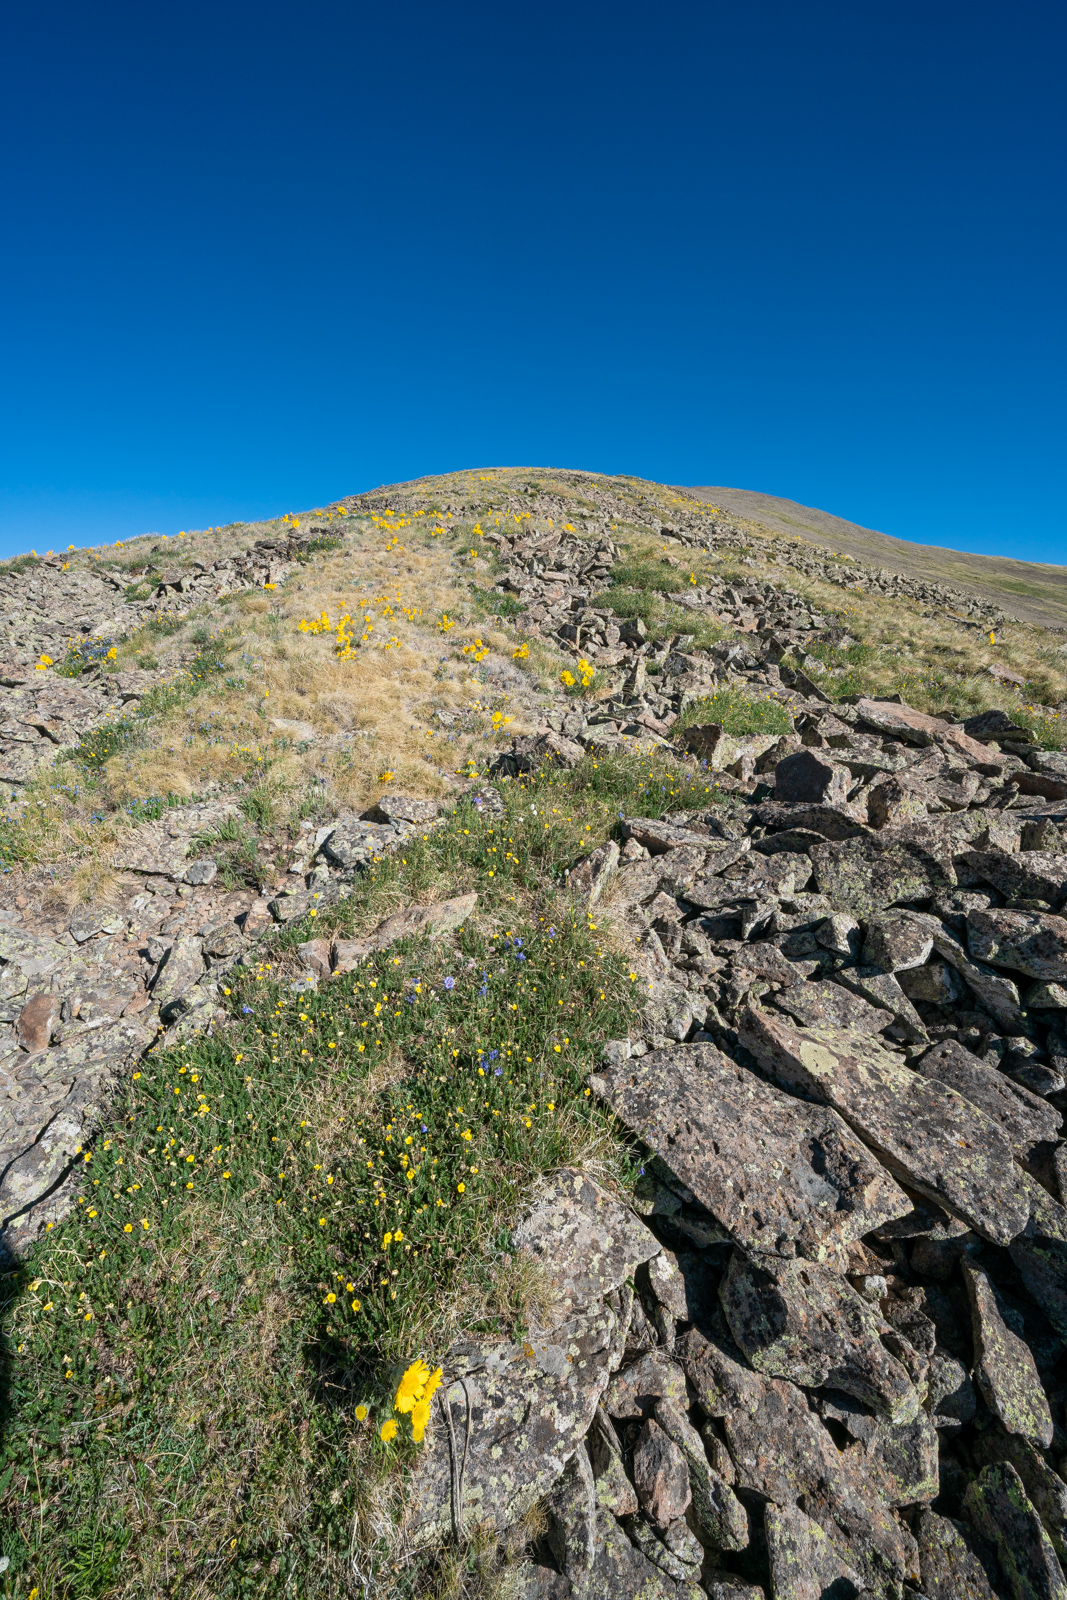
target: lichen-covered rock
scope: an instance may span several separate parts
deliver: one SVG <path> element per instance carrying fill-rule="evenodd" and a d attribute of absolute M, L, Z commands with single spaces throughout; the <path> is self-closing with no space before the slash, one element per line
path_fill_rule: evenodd
<path fill-rule="evenodd" d="M 686 1398 L 685 1375 L 681 1367 L 661 1348 L 652 1348 L 635 1361 L 615 1373 L 603 1397 L 604 1410 L 612 1417 L 634 1419 L 652 1414 L 659 1399 L 670 1399 L 684 1406 Z"/>
<path fill-rule="evenodd" d="M 911 1574 L 917 1576 L 917 1553 L 911 1536 L 883 1504 L 877 1482 L 872 1480 L 859 1456 L 839 1452 L 828 1431 L 808 1406 L 802 1391 L 784 1380 L 764 1381 L 756 1409 L 736 1408 L 724 1418 L 727 1443 L 737 1468 L 739 1486 L 779 1505 L 799 1504 L 829 1535 L 842 1558 L 861 1573 L 867 1585 L 879 1591 Z"/>
<path fill-rule="evenodd" d="M 661 1429 L 685 1457 L 692 1498 L 692 1517 L 704 1546 L 713 1550 L 737 1551 L 747 1548 L 750 1538 L 747 1513 L 727 1480 L 710 1459 L 705 1444 L 679 1403 L 665 1398 L 656 1403 L 654 1417 Z M 732 1478 L 734 1470 L 728 1454 L 716 1437 L 715 1443 Z"/>
<path fill-rule="evenodd" d="M 621 1445 L 610 1418 L 601 1405 L 595 1414 L 587 1440 L 594 1478 L 596 1499 L 599 1506 L 619 1517 L 635 1514 L 639 1508 L 636 1492 L 626 1473 Z"/>
<path fill-rule="evenodd" d="M 1048 1448 L 1053 1438 L 1053 1424 L 1048 1402 L 1031 1353 L 1024 1340 L 1007 1326 L 998 1304 L 996 1292 L 986 1272 L 973 1261 L 963 1261 L 962 1268 L 971 1306 L 975 1358 L 974 1377 L 987 1404 L 1009 1433 L 1018 1434 Z"/>
<path fill-rule="evenodd" d="M 1067 981 L 1067 919 L 1056 915 L 999 908 L 970 910 L 967 919 L 968 950 L 975 959 L 1021 972 L 1035 979 L 1054 982 Z"/>
<path fill-rule="evenodd" d="M 686 1458 L 653 1417 L 645 1420 L 633 1447 L 633 1482 L 642 1507 L 656 1525 L 662 1528 L 683 1516 L 692 1499 Z"/>
<path fill-rule="evenodd" d="M 913 1067 L 924 1076 L 940 1081 L 980 1108 L 1000 1129 L 1016 1153 L 1025 1158 L 1038 1144 L 1058 1138 L 1062 1122 L 1062 1115 L 1044 1100 L 978 1059 L 954 1039 L 946 1039 L 912 1060 Z"/>
<path fill-rule="evenodd" d="M 990 884 L 1009 900 L 1026 899 L 1043 900 L 1055 909 L 1059 908 L 1067 891 L 1067 857 L 1058 853 L 1028 851 L 1011 854 L 998 850 L 970 850 L 963 853 L 963 860 L 977 877 Z"/>
<path fill-rule="evenodd" d="M 780 1507 L 769 1501 L 764 1510 L 764 1524 L 770 1569 L 773 1600 L 821 1600 L 830 1595 L 835 1600 L 855 1600 L 867 1590 L 861 1575 L 843 1560 L 841 1554 L 819 1524 L 794 1505 Z"/>
<path fill-rule="evenodd" d="M 477 902 L 477 893 L 472 892 L 427 906 L 411 906 L 390 916 L 368 935 L 359 939 L 334 941 L 332 952 L 333 972 L 339 976 L 354 970 L 370 955 L 381 951 L 403 938 L 421 935 L 436 939 L 460 927 L 472 913 Z"/>
<path fill-rule="evenodd" d="M 920 966 L 930 957 L 933 943 L 932 935 L 908 917 L 890 913 L 880 913 L 869 920 L 862 948 L 862 963 L 890 974 Z"/>
<path fill-rule="evenodd" d="M 1012 1600 L 1067 1600 L 1067 1582 L 1050 1539 L 1026 1493 L 1019 1475 L 1009 1462 L 1000 1462 L 986 1466 L 968 1488 L 964 1500 L 964 1509 L 980 1535 L 990 1543 L 995 1551 Z"/>
<path fill-rule="evenodd" d="M 772 1013 L 750 1006 L 741 1021 L 740 1038 L 767 1070 L 778 1079 L 835 1108 L 893 1172 L 993 1242 L 1005 1244 L 1022 1232 L 1029 1217 L 1029 1205 L 1021 1174 L 1015 1168 L 1006 1139 L 982 1111 L 940 1083 L 915 1073 L 869 1038 L 847 1038 L 832 1028 L 793 1029 Z"/>
<path fill-rule="evenodd" d="M 807 1263 L 763 1255 L 758 1257 L 735 1251 L 719 1293 L 730 1332 L 757 1372 L 815 1388 L 827 1386 L 840 1389 L 900 1422 L 912 1421 L 919 1410 L 919 1397 L 909 1373 L 882 1342 L 882 1335 L 891 1331 L 874 1307 L 853 1289 L 846 1279 Z"/>
<path fill-rule="evenodd" d="M 922 1589 L 928 1600 L 999 1600 L 1000 1574 L 993 1553 L 978 1537 L 969 1524 L 923 1509 L 916 1522 Z"/>
<path fill-rule="evenodd" d="M 632 1277 L 636 1267 L 657 1253 L 661 1244 L 634 1213 L 581 1172 L 564 1167 L 552 1178 L 530 1212 L 513 1231 L 514 1248 L 528 1251 L 542 1261 L 550 1274 L 555 1297 L 553 1315 L 556 1321 L 604 1296 Z"/>
<path fill-rule="evenodd" d="M 816 845 L 811 850 L 815 887 L 838 907 L 865 919 L 886 907 L 925 901 L 942 888 L 955 886 L 956 880 L 950 852 L 923 843 L 895 837 L 888 832 Z"/>
<path fill-rule="evenodd" d="M 604 889 L 616 872 L 620 853 L 618 844 L 613 840 L 608 840 L 577 863 L 567 874 L 566 885 L 569 891 L 591 906 L 598 901 Z"/>
<path fill-rule="evenodd" d="M 1008 1460 L 1018 1473 L 1028 1496 L 1050 1537 L 1062 1564 L 1067 1557 L 1067 1484 L 1049 1464 L 1041 1453 L 1027 1438 L 990 1428 L 983 1431 L 975 1441 L 975 1457 L 982 1464 Z"/>
<path fill-rule="evenodd" d="M 177 939 L 171 947 L 153 985 L 153 998 L 162 1011 L 183 997 L 203 974 L 204 966 L 201 941 L 197 938 Z"/>
<path fill-rule="evenodd" d="M 794 1100 L 728 1059 L 712 1045 L 701 1044 L 654 1052 L 624 1063 L 594 1082 L 620 1119 L 647 1142 L 738 1242 L 750 1248 L 843 1263 L 846 1244 L 909 1208 L 907 1198 L 834 1113 Z"/>
<path fill-rule="evenodd" d="M 511 1526 L 555 1483 L 586 1434 L 608 1381 L 618 1328 L 618 1316 L 612 1308 L 599 1303 L 553 1329 L 535 1343 L 456 1346 L 445 1359 L 443 1379 L 427 1432 L 409 1483 L 404 1528 L 412 1547 L 424 1548 L 481 1523 L 499 1531 Z M 461 1482 L 457 1476 L 461 1459 L 465 1463 Z"/>
<path fill-rule="evenodd" d="M 894 1021 L 893 1012 L 871 1002 L 837 981 L 799 983 L 773 996 L 773 1005 L 805 1026 L 826 1025 L 871 1035 L 879 1034 Z"/>

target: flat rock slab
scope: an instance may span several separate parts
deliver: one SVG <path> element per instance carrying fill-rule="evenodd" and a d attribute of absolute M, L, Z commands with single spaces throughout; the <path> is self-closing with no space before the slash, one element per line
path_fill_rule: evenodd
<path fill-rule="evenodd" d="M 815 887 L 840 909 L 849 909 L 862 919 L 893 905 L 903 905 L 926 900 L 942 889 L 954 887 L 957 881 L 950 854 L 925 843 L 886 835 L 853 838 L 814 846 L 811 850 Z"/>
<path fill-rule="evenodd" d="M 411 906 L 390 916 L 368 935 L 359 939 L 335 941 L 332 950 L 333 971 L 338 976 L 354 970 L 370 955 L 381 951 L 403 938 L 422 934 L 434 939 L 456 930 L 472 914 L 477 902 L 477 893 L 472 892 L 427 906 Z"/>
<path fill-rule="evenodd" d="M 176 881 L 184 874 L 186 857 L 194 839 L 217 828 L 221 822 L 237 814 L 237 805 L 231 802 L 210 801 L 191 806 L 173 808 L 157 821 L 145 824 L 120 845 L 112 863 L 114 868 L 170 877 Z"/>
<path fill-rule="evenodd" d="M 448 1354 L 424 1441 L 408 1484 L 404 1531 L 413 1548 L 426 1548 L 482 1524 L 502 1532 L 527 1512 L 556 1481 L 587 1434 L 619 1346 L 618 1316 L 612 1307 L 601 1304 L 555 1328 L 539 1350 L 532 1344 L 465 1347 Z M 465 1456 L 460 1505 L 455 1504 L 453 1470 Z"/>
<path fill-rule="evenodd" d="M 782 1379 L 764 1382 L 758 1405 L 751 1411 L 740 1407 L 726 1416 L 724 1426 L 729 1450 L 737 1469 L 737 1485 L 782 1506 L 798 1503 L 826 1531 L 842 1559 L 861 1573 L 867 1584 L 879 1593 L 911 1572 L 916 1564 L 913 1540 L 882 1502 L 877 1481 L 870 1477 L 860 1456 L 841 1453 L 818 1417 L 810 1410 L 804 1392 Z"/>
<path fill-rule="evenodd" d="M 996 850 L 969 850 L 963 853 L 963 859 L 974 873 L 1009 899 L 1037 899 L 1047 901 L 1057 910 L 1067 893 L 1067 855 L 1030 851 L 1011 854 Z"/>
<path fill-rule="evenodd" d="M 731 1061 L 712 1045 L 695 1044 L 653 1052 L 624 1063 L 594 1081 L 597 1090 L 631 1131 L 642 1137 L 740 1245 L 753 1249 L 844 1265 L 848 1243 L 911 1209 L 907 1197 L 834 1111 L 797 1101 Z"/>
<path fill-rule="evenodd" d="M 882 733 L 921 746 L 938 745 L 949 753 L 962 756 L 968 761 L 981 764 L 997 761 L 992 752 L 957 726 L 916 710 L 906 705 L 862 698 L 855 704 L 856 719 Z"/>
<path fill-rule="evenodd" d="M 964 1497 L 964 1510 L 979 1533 L 994 1548 L 1013 1600 L 1067 1600 L 1067 1582 L 1051 1541 L 1026 1493 L 1020 1477 L 1009 1462 L 987 1465 L 969 1486 Z"/>
<path fill-rule="evenodd" d="M 895 1174 L 994 1243 L 1007 1244 L 1027 1227 L 1030 1211 L 1023 1175 L 1015 1168 L 1008 1142 L 990 1119 L 979 1109 L 942 1083 L 922 1077 L 874 1041 L 827 1028 L 800 1029 L 789 1027 L 781 1016 L 749 1006 L 738 1029 L 742 1041 L 771 1075 L 814 1099 L 834 1107 Z"/>
<path fill-rule="evenodd" d="M 924 1509 L 916 1522 L 922 1589 L 928 1600 L 998 1600 L 1000 1574 L 991 1549 L 983 1543 L 968 1524 Z"/>
<path fill-rule="evenodd" d="M 603 1297 L 632 1277 L 638 1266 L 658 1253 L 661 1243 L 629 1208 L 605 1191 L 586 1175 L 571 1168 L 562 1168 L 553 1178 L 532 1211 L 513 1232 L 513 1245 L 539 1258 L 550 1274 L 556 1299 L 553 1316 L 559 1319 Z"/>
<path fill-rule="evenodd" d="M 837 1600 L 856 1600 L 867 1589 L 860 1574 L 843 1560 L 838 1550 L 820 1525 L 795 1506 L 779 1507 L 768 1501 L 764 1509 L 764 1522 L 772 1590 L 775 1600 L 819 1600 L 827 1594 Z"/>
<path fill-rule="evenodd" d="M 894 1021 L 893 1012 L 880 1008 L 835 981 L 799 983 L 773 996 L 773 1003 L 780 1010 L 806 1026 L 828 1025 L 841 1029 L 875 1036 Z"/>
<path fill-rule="evenodd" d="M 967 937 L 970 954 L 976 959 L 997 966 L 1004 966 L 1036 979 L 1054 982 L 1067 981 L 1067 919 L 1053 914 L 1014 911 L 998 908 L 970 910 L 967 917 Z"/>
<path fill-rule="evenodd" d="M 892 1332 L 873 1306 L 853 1289 L 847 1280 L 808 1263 L 765 1256 L 757 1258 L 735 1251 L 719 1293 L 730 1330 L 740 1349 L 758 1372 L 807 1386 L 839 1388 L 899 1423 L 914 1420 L 920 1399 L 907 1370 L 882 1343 L 882 1334 Z"/>
<path fill-rule="evenodd" d="M 978 1059 L 956 1040 L 948 1039 L 934 1046 L 911 1063 L 923 1076 L 942 1082 L 981 1109 L 999 1128 L 1018 1156 L 1027 1157 L 1035 1145 L 1058 1138 L 1063 1116 L 1046 1101 Z"/>
<path fill-rule="evenodd" d="M 993 1285 L 984 1270 L 969 1260 L 961 1263 L 971 1307 L 975 1358 L 974 1377 L 988 1405 L 1009 1433 L 1020 1435 L 1047 1449 L 1052 1442 L 1053 1424 L 1048 1402 L 1031 1353 L 1025 1341 L 1008 1327 L 1003 1317 Z"/>

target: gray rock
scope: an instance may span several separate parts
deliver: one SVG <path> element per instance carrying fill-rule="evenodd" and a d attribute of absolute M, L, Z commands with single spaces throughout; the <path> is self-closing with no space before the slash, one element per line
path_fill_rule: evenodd
<path fill-rule="evenodd" d="M 923 966 L 906 970 L 898 975 L 898 982 L 905 995 L 913 1002 L 919 1001 L 944 1006 L 958 1002 L 964 995 L 965 987 L 954 968 L 938 957 Z"/>
<path fill-rule="evenodd" d="M 594 1479 L 597 1505 L 619 1517 L 635 1514 L 639 1508 L 636 1492 L 626 1473 L 621 1445 L 610 1419 L 601 1405 L 595 1415 L 587 1439 Z"/>
<path fill-rule="evenodd" d="M 379 857 L 396 841 L 396 834 L 391 827 L 351 817 L 337 825 L 319 847 L 321 852 L 333 865 L 350 872 L 362 870 Z"/>
<path fill-rule="evenodd" d="M 968 1488 L 964 1500 L 964 1509 L 980 1535 L 988 1541 L 995 1551 L 1012 1600 L 1063 1600 L 1067 1595 L 1067 1583 L 1054 1549 L 1014 1467 L 1007 1461 L 986 1466 Z"/>
<path fill-rule="evenodd" d="M 999 851 L 968 850 L 964 852 L 962 859 L 979 878 L 990 884 L 1009 900 L 1043 900 L 1056 908 L 1062 903 L 1067 887 L 1067 855 L 1033 851 L 1009 854 Z"/>
<path fill-rule="evenodd" d="M 200 859 L 189 865 L 184 871 L 184 881 L 191 885 L 206 885 L 213 882 L 218 872 L 218 866 L 216 861 L 209 859 Z"/>
<path fill-rule="evenodd" d="M 991 908 L 971 911 L 967 918 L 967 935 L 969 952 L 975 959 L 1021 972 L 1035 979 L 1056 982 L 1067 980 L 1067 919 L 1050 914 Z"/>
<path fill-rule="evenodd" d="M 680 1366 L 662 1349 L 651 1349 L 630 1365 L 616 1372 L 608 1385 L 603 1401 L 604 1410 L 611 1416 L 622 1419 L 642 1418 L 653 1414 L 657 1400 L 670 1399 L 684 1406 L 686 1402 L 685 1374 Z"/>
<path fill-rule="evenodd" d="M 515 741 L 514 752 L 519 772 L 533 771 L 544 766 L 572 768 L 582 759 L 584 752 L 581 746 L 573 741 L 551 731 L 519 736 Z"/>
<path fill-rule="evenodd" d="M 426 826 L 435 820 L 447 803 L 436 799 L 384 794 L 377 801 L 370 814 L 370 820 Z"/>
<path fill-rule="evenodd" d="M 627 1062 L 593 1083 L 621 1120 L 654 1150 L 737 1242 L 754 1249 L 844 1263 L 847 1244 L 910 1207 L 905 1195 L 863 1148 L 836 1114 L 805 1104 L 773 1088 L 727 1058 L 707 1044 L 654 1052 Z"/>
<path fill-rule="evenodd" d="M 656 1422 L 685 1458 L 692 1497 L 692 1516 L 705 1548 L 736 1551 L 747 1548 L 750 1538 L 747 1513 L 726 1479 L 710 1460 L 700 1435 L 677 1403 L 667 1399 L 656 1402 L 654 1413 Z M 733 1476 L 733 1467 L 722 1443 L 715 1438 L 715 1443 L 728 1464 L 729 1474 Z"/>
<path fill-rule="evenodd" d="M 617 870 L 620 852 L 618 844 L 613 840 L 609 840 L 581 860 L 566 876 L 566 885 L 569 891 L 579 897 L 589 905 L 595 904 Z"/>
<path fill-rule="evenodd" d="M 894 1021 L 893 1013 L 869 1002 L 863 997 L 836 981 L 799 984 L 773 996 L 774 1006 L 805 1026 L 829 1025 L 846 1031 L 855 1031 L 870 1035 L 878 1034 Z"/>
<path fill-rule="evenodd" d="M 1000 1129 L 1019 1158 L 1025 1160 L 1037 1144 L 1058 1138 L 1062 1120 L 1061 1114 L 1043 1100 L 978 1059 L 955 1040 L 949 1039 L 934 1046 L 912 1061 L 912 1066 L 925 1077 L 937 1079 L 980 1108 Z"/>
<path fill-rule="evenodd" d="M 810 749 L 804 749 L 779 761 L 775 769 L 775 798 L 780 802 L 793 802 L 839 806 L 846 802 L 853 783 L 853 778 L 847 767 L 842 766 Z"/>
<path fill-rule="evenodd" d="M 1067 1210 L 1055 1202 L 1044 1187 L 1028 1174 L 1023 1173 L 1029 1199 L 1030 1215 L 1025 1232 L 1010 1243 L 1009 1253 L 1027 1288 L 1061 1337 L 1067 1339 Z"/>
<path fill-rule="evenodd" d="M 808 1263 L 767 1256 L 745 1256 L 735 1251 L 719 1293 L 730 1330 L 740 1349 L 760 1374 L 788 1379 L 803 1386 L 838 1388 L 900 1423 L 915 1419 L 920 1398 L 908 1371 L 881 1340 L 891 1330 L 874 1307 L 853 1289 L 847 1280 Z"/>
<path fill-rule="evenodd" d="M 740 1038 L 769 1073 L 796 1089 L 834 1107 L 898 1177 L 995 1243 L 1007 1244 L 1026 1227 L 1030 1209 L 1022 1174 L 1015 1169 L 1007 1141 L 985 1114 L 951 1090 L 908 1069 L 873 1040 L 846 1036 L 831 1028 L 793 1029 L 771 1013 L 749 1006 L 740 1024 Z"/>
<path fill-rule="evenodd" d="M 979 1539 L 969 1524 L 939 1515 L 925 1508 L 916 1521 L 922 1587 L 929 1600 L 999 1600 L 1000 1573 L 991 1550 Z"/>
<path fill-rule="evenodd" d="M 683 1516 L 692 1498 L 686 1461 L 681 1451 L 663 1431 L 654 1418 L 647 1418 L 642 1427 L 633 1448 L 633 1481 L 640 1503 L 655 1524 L 662 1528 Z"/>
<path fill-rule="evenodd" d="M 820 1525 L 793 1504 L 780 1507 L 768 1501 L 763 1511 L 773 1600 L 856 1600 L 867 1591 L 863 1578 L 846 1561 Z"/>
<path fill-rule="evenodd" d="M 880 1489 L 858 1454 L 840 1452 L 817 1416 L 809 1409 L 803 1392 L 782 1379 L 764 1383 L 756 1409 L 736 1408 L 723 1421 L 729 1450 L 737 1468 L 739 1487 L 781 1505 L 798 1504 L 826 1531 L 842 1559 L 860 1572 L 867 1586 L 881 1592 L 916 1568 L 916 1553 L 911 1536 L 883 1504 Z"/>
<path fill-rule="evenodd" d="M 203 974 L 204 966 L 201 942 L 196 938 L 190 937 L 177 940 L 171 947 L 153 985 L 153 997 L 161 1011 L 182 998 Z"/>
<path fill-rule="evenodd" d="M 435 1398 L 431 1421 L 408 1484 L 404 1529 L 413 1549 L 436 1545 L 459 1528 L 461 1532 L 482 1524 L 499 1531 L 511 1526 L 552 1487 L 585 1437 L 606 1384 L 619 1333 L 618 1315 L 610 1306 L 599 1305 L 558 1325 L 544 1339 L 519 1345 L 497 1343 L 454 1346 L 444 1361 L 444 1378 Z M 457 1506 L 453 1470 L 466 1457 Z"/>
<path fill-rule="evenodd" d="M 863 944 L 862 961 L 865 966 L 873 967 L 887 973 L 896 973 L 910 968 L 921 967 L 931 955 L 933 944 L 932 934 L 908 917 L 889 913 L 879 913 L 870 919 Z"/>
<path fill-rule="evenodd" d="M 1048 1403 L 1031 1353 L 1025 1342 L 1007 1326 L 1001 1313 L 993 1286 L 984 1270 L 973 1262 L 964 1260 L 962 1268 L 971 1306 L 975 1357 L 974 1378 L 988 1405 L 1009 1433 L 1018 1434 L 1047 1448 L 1052 1442 L 1053 1426 Z"/>
<path fill-rule="evenodd" d="M 381 951 L 403 938 L 424 935 L 432 940 L 454 931 L 463 924 L 472 913 L 477 902 L 477 893 L 472 892 L 427 906 L 412 906 L 393 914 L 369 934 L 359 939 L 335 941 L 332 950 L 333 971 L 338 977 L 354 970 L 370 955 Z"/>
<path fill-rule="evenodd" d="M 889 1012 L 895 1026 L 897 1034 L 912 1043 L 926 1043 L 929 1037 L 920 1017 L 894 974 L 867 968 L 846 968 L 834 974 L 834 981 L 871 1004 Z"/>
<path fill-rule="evenodd" d="M 942 888 L 954 886 L 956 879 L 950 854 L 932 846 L 883 834 L 829 842 L 811 848 L 815 887 L 838 907 L 864 919 L 892 905 L 925 901 Z"/>
<path fill-rule="evenodd" d="M 571 1168 L 562 1168 L 548 1183 L 542 1196 L 513 1232 L 513 1244 L 516 1250 L 526 1250 L 542 1262 L 551 1276 L 555 1321 L 594 1302 L 633 1277 L 636 1267 L 660 1251 L 659 1241 L 631 1210 L 598 1186 L 591 1178 Z"/>
<path fill-rule="evenodd" d="M 859 953 L 862 937 L 860 925 L 855 918 L 845 913 L 835 913 L 819 924 L 814 931 L 817 942 L 832 953 L 854 960 Z"/>
<path fill-rule="evenodd" d="M 1019 1435 L 1005 1433 L 998 1429 L 987 1428 L 975 1440 L 975 1455 L 980 1464 L 1008 1460 L 1018 1473 L 1031 1502 L 1038 1513 L 1062 1564 L 1067 1557 L 1067 1485 L 1030 1441 Z"/>
<path fill-rule="evenodd" d="M 100 933 L 112 935 L 121 931 L 125 922 L 123 914 L 109 907 L 89 904 L 77 908 L 72 914 L 69 925 L 71 934 L 79 943 L 83 943 Z"/>

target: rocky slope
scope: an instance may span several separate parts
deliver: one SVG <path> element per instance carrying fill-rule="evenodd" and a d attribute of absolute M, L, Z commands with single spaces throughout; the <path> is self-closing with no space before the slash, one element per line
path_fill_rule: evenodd
<path fill-rule="evenodd" d="M 638 951 L 643 1019 L 627 1038 L 608 1040 L 589 1089 L 610 1108 L 642 1167 L 632 1205 L 579 1171 L 559 1171 L 516 1222 L 512 1246 L 539 1262 L 553 1293 L 521 1339 L 463 1337 L 442 1358 L 443 1377 L 406 1492 L 403 1539 L 414 1552 L 510 1530 L 540 1507 L 525 1560 L 511 1574 L 529 1600 L 855 1596 L 1064 1597 L 1067 1550 L 1067 1155 L 1067 760 L 1001 709 L 958 721 L 866 695 L 831 701 L 804 649 L 834 627 L 779 580 L 690 583 L 683 549 L 745 551 L 745 532 L 691 504 L 664 520 L 629 487 L 576 474 L 587 515 L 545 488 L 499 492 L 505 519 L 480 534 L 497 551 L 496 593 L 519 600 L 521 630 L 607 675 L 600 699 L 543 701 L 540 725 L 513 741 L 475 792 L 492 811 L 498 788 L 544 762 L 566 767 L 613 750 L 658 749 L 708 778 L 709 804 L 654 821 L 623 811 L 616 834 L 571 867 L 566 888 Z M 299 924 L 440 811 L 440 802 L 404 796 L 306 831 L 276 892 L 221 891 L 207 837 L 224 825 L 234 797 L 220 794 L 142 825 L 114 863 L 133 891 L 121 914 L 80 906 L 61 935 L 44 939 L 29 907 L 0 926 L 0 1187 L 8 1252 L 18 1255 L 72 1203 L 81 1145 L 104 1116 L 113 1075 L 157 1038 L 225 1027 L 224 978 L 268 925 Z M 41 759 L 126 689 L 73 687 L 26 667 L 60 633 L 61 575 L 36 578 L 42 621 L 11 641 L 9 748 L 37 740 Z M 680 564 L 674 603 L 730 632 L 708 650 L 684 634 L 661 643 L 596 599 L 621 557 L 620 523 L 654 532 Z M 953 610 L 985 629 L 1000 619 L 970 598 L 926 581 L 825 562 L 783 540 L 779 566 Z M 734 736 L 689 712 L 724 688 L 775 702 L 788 731 Z M 328 981 L 415 926 L 401 915 L 361 948 L 311 936 L 298 948 L 305 986 Z M 416 484 L 345 501 L 347 513 L 418 510 L 428 491 Z M 484 514 L 485 500 L 440 499 L 442 515 Z M 440 907 L 438 932 L 457 925 L 471 906 Z M 285 581 L 249 556 L 248 581 Z"/>

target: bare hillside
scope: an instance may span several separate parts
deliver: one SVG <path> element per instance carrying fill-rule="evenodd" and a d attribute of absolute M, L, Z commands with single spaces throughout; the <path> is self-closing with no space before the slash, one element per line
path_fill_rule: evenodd
<path fill-rule="evenodd" d="M 1052 628 L 1067 628 L 1067 566 L 1024 562 L 1007 557 L 963 553 L 941 547 L 910 543 L 787 499 L 755 491 L 716 486 L 700 486 L 687 489 L 695 497 L 771 529 L 869 561 L 908 576 L 950 583 L 982 599 L 994 601 L 1020 620 Z"/>

